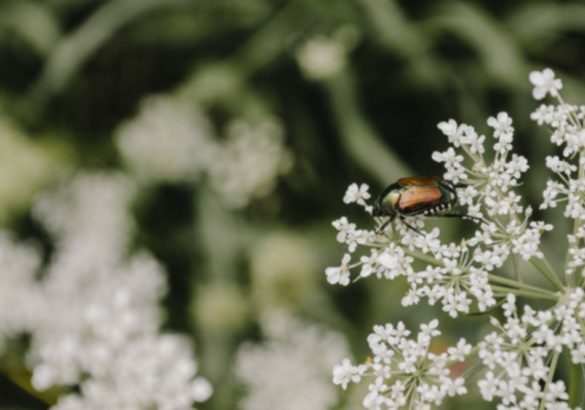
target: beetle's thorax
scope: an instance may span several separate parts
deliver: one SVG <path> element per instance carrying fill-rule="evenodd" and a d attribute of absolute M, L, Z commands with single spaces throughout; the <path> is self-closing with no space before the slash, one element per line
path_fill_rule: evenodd
<path fill-rule="evenodd" d="M 396 212 L 396 207 L 399 201 L 400 197 L 400 190 L 392 190 L 387 193 L 376 201 L 376 205 L 373 212 L 374 216 L 393 216 Z"/>

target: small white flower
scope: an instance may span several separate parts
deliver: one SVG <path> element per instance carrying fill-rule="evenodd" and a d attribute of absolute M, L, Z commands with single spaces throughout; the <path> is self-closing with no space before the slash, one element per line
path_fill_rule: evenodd
<path fill-rule="evenodd" d="M 487 124 L 494 129 L 494 137 L 497 139 L 507 139 L 511 137 L 514 133 L 514 129 L 512 126 L 512 120 L 506 112 L 501 112 L 497 114 L 497 117 L 491 117 L 487 119 Z"/>
<path fill-rule="evenodd" d="M 345 254 L 342 259 L 341 266 L 337 267 L 329 267 L 325 270 L 327 281 L 331 284 L 339 284 L 343 286 L 347 286 L 350 282 L 350 274 L 348 266 L 351 258 L 350 254 Z"/>
<path fill-rule="evenodd" d="M 558 96 L 558 91 L 562 90 L 562 83 L 561 79 L 556 79 L 553 71 L 549 68 L 545 68 L 542 72 L 534 71 L 530 73 L 529 78 L 534 87 L 533 90 L 533 97 L 537 100 L 541 100 L 548 94 L 554 97 Z"/>
<path fill-rule="evenodd" d="M 343 199 L 344 203 L 348 204 L 356 202 L 360 205 L 365 205 L 367 200 L 372 196 L 368 193 L 369 187 L 367 184 L 363 183 L 360 186 L 356 183 L 352 183 L 347 189 Z"/>
<path fill-rule="evenodd" d="M 364 366 L 353 366 L 350 361 L 351 360 L 345 358 L 340 365 L 336 365 L 333 370 L 333 383 L 337 385 L 341 385 L 342 389 L 345 390 L 349 382 L 359 383 L 361 379 L 362 375 L 364 371 Z"/>

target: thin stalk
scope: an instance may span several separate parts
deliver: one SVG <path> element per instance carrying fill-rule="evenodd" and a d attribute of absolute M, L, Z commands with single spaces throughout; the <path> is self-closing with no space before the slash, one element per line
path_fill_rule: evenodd
<path fill-rule="evenodd" d="M 536 270 L 542 274 L 545 279 L 546 279 L 554 286 L 559 290 L 562 290 L 564 287 L 564 285 L 556 273 L 552 269 L 549 263 L 544 261 L 542 263 L 539 259 L 532 257 L 529 262 Z"/>
<path fill-rule="evenodd" d="M 521 282 L 522 281 L 520 276 L 517 264 L 517 255 L 512 255 L 512 261 L 514 273 L 514 279 L 519 282 Z"/>
<path fill-rule="evenodd" d="M 547 290 L 521 282 L 506 278 L 498 276 L 494 274 L 489 274 L 488 276 L 490 281 L 498 283 L 502 285 L 511 286 L 515 288 L 542 293 L 545 293 L 558 299 L 558 294 Z"/>
<path fill-rule="evenodd" d="M 526 290 L 516 289 L 499 286 L 492 285 L 492 290 L 493 290 L 502 294 L 502 296 L 506 294 L 511 293 L 515 295 L 520 296 L 536 299 L 546 299 L 556 301 L 559 299 L 557 297 L 547 292 L 538 292 Z"/>
<path fill-rule="evenodd" d="M 575 408 L 580 404 L 582 396 L 583 381 L 583 369 L 581 364 L 570 363 L 569 368 L 569 384 L 568 389 L 569 397 L 569 401 L 568 403 L 571 408 Z M 570 355 L 569 358 L 570 361 Z"/>
<path fill-rule="evenodd" d="M 406 250 L 406 253 L 411 256 L 418 259 L 434 265 L 440 266 L 444 266 L 443 262 L 433 257 L 418 251 L 416 251 Z"/>
<path fill-rule="evenodd" d="M 561 352 L 555 352 L 553 354 L 549 370 L 545 387 L 544 386 L 543 393 L 544 391 L 545 395 L 549 387 L 552 382 L 557 365 L 560 353 Z M 544 398 L 543 398 L 540 403 L 539 410 L 544 410 L 545 408 L 545 402 Z"/>
<path fill-rule="evenodd" d="M 582 160 L 583 154 L 580 152 L 578 161 L 579 165 L 578 166 L 578 175 L 577 179 L 582 181 L 585 177 L 585 168 L 582 164 Z M 581 226 L 581 222 L 580 218 L 575 218 L 573 226 L 573 235 L 576 236 Z M 573 275 L 568 275 L 568 282 L 571 286 L 575 286 L 577 283 L 576 273 L 571 274 Z M 568 250 L 566 258 L 567 264 L 570 260 L 570 255 Z M 580 239 L 577 239 L 576 247 L 579 245 Z"/>

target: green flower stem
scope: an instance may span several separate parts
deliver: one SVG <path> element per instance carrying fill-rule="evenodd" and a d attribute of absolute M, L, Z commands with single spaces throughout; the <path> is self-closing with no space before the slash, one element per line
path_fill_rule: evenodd
<path fill-rule="evenodd" d="M 494 274 L 488 274 L 489 278 L 491 282 L 494 282 L 499 284 L 513 287 L 522 290 L 526 290 L 546 294 L 551 297 L 554 297 L 557 301 L 559 298 L 559 294 L 534 286 L 521 282 L 516 281 L 512 279 L 501 277 Z"/>
<path fill-rule="evenodd" d="M 578 175 L 577 180 L 585 180 L 585 168 L 582 164 L 583 153 L 579 153 L 579 158 Z M 574 221 L 572 234 L 576 236 L 581 226 L 581 222 L 580 218 L 576 218 Z M 567 279 L 569 284 L 574 287 L 577 283 L 576 273 L 571 275 L 567 275 L 568 277 Z M 568 265 L 571 258 L 570 254 L 568 249 L 566 259 Z M 575 246 L 579 245 L 580 241 L 578 238 Z"/>
<path fill-rule="evenodd" d="M 515 295 L 520 296 L 536 299 L 546 299 L 554 301 L 558 301 L 558 297 L 545 291 L 536 292 L 534 291 L 520 289 L 508 288 L 509 287 L 491 285 L 493 291 L 498 292 L 502 294 L 502 296 L 506 294 L 511 293 Z"/>
<path fill-rule="evenodd" d="M 544 279 L 545 278 L 559 290 L 561 290 L 564 288 L 564 284 L 562 282 L 559 277 L 550 266 L 550 264 L 543 258 L 542 260 L 532 257 L 529 262 L 532 266 L 543 275 Z"/>
<path fill-rule="evenodd" d="M 548 375 L 545 387 L 544 386 L 543 392 L 546 394 L 554 376 L 558 362 L 560 352 L 554 352 L 550 363 Z M 539 410 L 544 410 L 545 408 L 545 403 L 544 399 L 540 402 Z"/>
<path fill-rule="evenodd" d="M 569 401 L 568 403 L 571 408 L 575 408 L 580 404 L 582 396 L 583 381 L 583 372 L 582 365 L 578 364 L 570 363 L 569 368 L 568 392 L 569 396 Z M 570 361 L 570 355 L 569 358 Z"/>
<path fill-rule="evenodd" d="M 428 263 L 439 266 L 445 266 L 443 262 L 433 257 L 423 253 L 419 251 L 405 250 L 406 253 L 410 256 Z"/>
<path fill-rule="evenodd" d="M 489 274 L 490 281 L 498 283 L 502 285 L 510 286 L 519 290 L 531 293 L 533 295 L 541 295 L 538 297 L 543 297 L 548 299 L 557 301 L 559 297 L 556 293 L 530 285 L 515 280 L 502 277 L 493 274 Z M 408 250 L 406 253 L 413 257 L 431 264 L 439 266 L 444 266 L 443 262 L 421 252 Z M 547 262 L 542 269 L 547 272 L 545 277 L 551 276 L 557 279 L 557 281 L 552 283 L 561 287 L 558 289 L 562 289 L 562 283 L 551 269 L 547 269 L 549 266 Z M 511 289 L 510 293 L 514 293 Z"/>

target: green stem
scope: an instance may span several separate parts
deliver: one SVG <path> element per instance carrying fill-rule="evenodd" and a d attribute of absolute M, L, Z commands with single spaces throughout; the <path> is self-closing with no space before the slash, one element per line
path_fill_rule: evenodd
<path fill-rule="evenodd" d="M 581 181 L 585 179 L 585 168 L 582 164 L 582 159 L 583 153 L 580 152 L 578 162 L 578 175 L 577 179 Z M 574 220 L 572 235 L 576 236 L 581 226 L 581 221 L 579 217 Z M 572 275 L 568 275 L 567 281 L 571 286 L 575 286 L 577 282 L 576 274 L 574 272 Z M 568 264 L 571 257 L 568 250 L 567 252 L 566 260 Z M 577 239 L 576 247 L 578 247 L 581 239 Z M 562 99 L 559 94 L 560 102 Z"/>
<path fill-rule="evenodd" d="M 506 278 L 498 276 L 494 274 L 489 274 L 488 276 L 490 281 L 498 283 L 502 285 L 511 286 L 518 289 L 542 293 L 555 298 L 555 300 L 558 300 L 558 295 L 553 292 L 521 282 Z"/>
<path fill-rule="evenodd" d="M 443 262 L 433 257 L 418 251 L 405 250 L 405 251 L 408 255 L 418 259 L 434 265 L 441 266 L 445 266 Z"/>
<path fill-rule="evenodd" d="M 521 282 L 521 278 L 519 273 L 517 261 L 517 255 L 513 254 L 512 257 L 512 261 L 514 273 L 514 279 L 519 282 Z"/>
<path fill-rule="evenodd" d="M 559 299 L 554 295 L 552 295 L 548 292 L 538 292 L 527 290 L 516 289 L 498 286 L 491 285 L 493 291 L 504 294 L 511 293 L 515 295 L 527 297 L 535 299 L 546 299 L 556 301 Z"/>
<path fill-rule="evenodd" d="M 554 286 L 559 290 L 562 290 L 564 287 L 564 285 L 558 276 L 550 266 L 546 259 L 541 260 L 533 257 L 529 261 L 532 266 L 543 275 L 544 278 L 546 279 Z"/>
<path fill-rule="evenodd" d="M 580 404 L 582 396 L 583 380 L 583 370 L 581 364 L 570 363 L 569 368 L 569 384 L 568 389 L 569 397 L 569 401 L 568 403 L 571 408 L 575 408 Z M 569 362 L 570 360 L 570 354 L 569 356 Z"/>
<path fill-rule="evenodd" d="M 546 384 L 543 390 L 543 393 L 547 394 L 546 393 L 549 387 L 552 382 L 557 365 L 560 353 L 561 352 L 554 352 L 551 361 L 549 368 L 549 372 L 547 378 Z M 545 408 L 545 402 L 544 398 L 543 398 L 540 403 L 539 410 L 544 410 Z"/>

